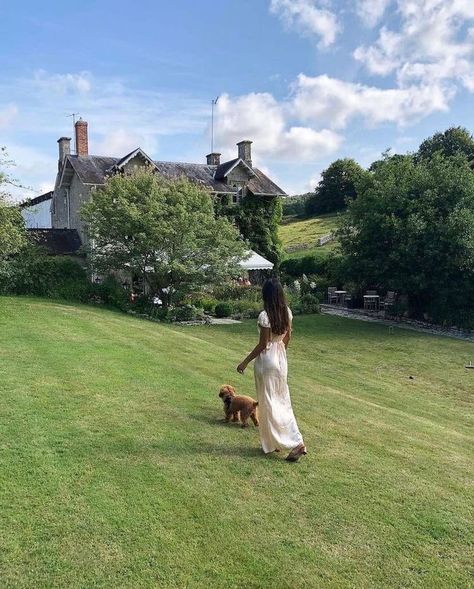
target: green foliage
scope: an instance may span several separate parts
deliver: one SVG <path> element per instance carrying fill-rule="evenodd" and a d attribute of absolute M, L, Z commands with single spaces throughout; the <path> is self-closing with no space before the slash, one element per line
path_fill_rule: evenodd
<path fill-rule="evenodd" d="M 118 309 L 122 311 L 128 310 L 130 305 L 128 292 L 111 276 L 105 278 L 103 282 L 99 284 L 89 283 L 87 297 L 82 299 L 85 302 L 100 304 Z"/>
<path fill-rule="evenodd" d="M 422 142 L 415 156 L 415 162 L 430 160 L 437 152 L 443 156 L 448 157 L 459 155 L 463 155 L 474 165 L 474 138 L 465 127 L 452 127 L 443 132 L 439 132 Z"/>
<path fill-rule="evenodd" d="M 328 265 L 328 258 L 320 258 L 313 256 L 306 256 L 299 258 L 290 258 L 283 261 L 280 267 L 282 274 L 292 277 L 299 278 L 304 274 L 308 275 L 313 274 L 323 274 L 327 271 Z"/>
<path fill-rule="evenodd" d="M 347 158 L 345 159 L 339 159 L 334 162 L 325 170 L 321 173 L 321 179 L 316 188 L 314 195 L 307 199 L 305 205 L 305 209 L 306 215 L 310 216 L 343 210 L 349 202 L 355 199 L 357 195 L 357 185 L 367 173 L 355 160 Z"/>
<path fill-rule="evenodd" d="M 256 302 L 261 301 L 261 287 L 256 285 L 246 287 L 232 283 L 217 285 L 212 291 L 214 296 L 219 300 L 239 300 L 243 299 Z"/>
<path fill-rule="evenodd" d="M 32 249 L 25 249 L 20 256 L 16 256 L 8 262 L 0 264 L 0 287 L 2 294 L 31 295 L 74 300 L 85 300 L 90 292 L 90 284 L 85 271 L 78 263 L 68 258 L 43 256 Z"/>
<path fill-rule="evenodd" d="M 307 194 L 291 196 L 282 199 L 282 213 L 284 217 L 288 216 L 292 216 L 301 217 L 305 215 L 305 204 L 308 198 L 311 197 L 312 193 L 307 193 Z"/>
<path fill-rule="evenodd" d="M 181 299 L 185 293 L 203 285 L 218 283 L 239 272 L 238 260 L 242 258 L 247 247 L 239 238 L 238 232 L 228 219 L 215 216 L 211 197 L 207 190 L 184 179 L 172 181 L 163 178 L 145 167 L 131 174 L 111 176 L 104 187 L 94 192 L 91 200 L 83 206 L 82 214 L 89 227 L 89 231 L 94 247 L 89 251 L 94 268 L 104 271 L 124 270 L 142 277 L 148 284 L 152 292 L 158 293 L 166 305 L 173 303 L 173 294 L 178 292 Z"/>
<path fill-rule="evenodd" d="M 233 311 L 233 307 L 231 303 L 225 302 L 219 302 L 215 307 L 215 313 L 216 317 L 221 318 L 231 317 Z"/>
<path fill-rule="evenodd" d="M 362 287 L 371 286 L 407 294 L 411 315 L 422 317 L 427 315 L 434 319 L 466 324 L 472 323 L 472 302 L 474 295 L 474 176 L 465 157 L 461 156 L 446 158 L 437 152 L 429 159 L 416 162 L 410 157 L 388 158 L 379 163 L 370 177 L 365 177 L 359 188 L 358 198 L 349 205 L 348 214 L 343 221 L 340 233 L 342 250 L 345 255 L 343 268 L 347 278 L 354 280 Z"/>
<path fill-rule="evenodd" d="M 232 301 L 231 305 L 233 311 L 233 315 L 239 318 L 257 318 L 263 307 L 263 303 L 249 300 L 241 299 L 242 300 Z"/>
<path fill-rule="evenodd" d="M 318 297 L 314 294 L 308 292 L 301 295 L 300 304 L 301 312 L 304 314 L 316 314 L 320 313 L 320 306 Z"/>
<path fill-rule="evenodd" d="M 19 207 L 9 202 L 9 195 L 7 186 L 13 183 L 5 168 L 12 163 L 7 160 L 5 148 L 0 148 L 0 263 L 21 250 L 26 244 L 26 231 L 24 222 Z"/>
<path fill-rule="evenodd" d="M 282 217 L 282 203 L 281 198 L 268 198 L 249 194 L 243 198 L 241 203 L 236 210 L 236 218 L 240 230 L 245 239 L 249 242 L 252 248 L 266 258 L 278 266 L 281 256 L 282 250 L 280 241 L 278 235 L 278 230 Z"/>
<path fill-rule="evenodd" d="M 188 304 L 186 305 L 178 306 L 173 310 L 174 320 L 179 322 L 180 321 L 191 321 L 198 318 L 201 318 L 203 314 L 203 310 L 199 309 L 192 305 Z"/>

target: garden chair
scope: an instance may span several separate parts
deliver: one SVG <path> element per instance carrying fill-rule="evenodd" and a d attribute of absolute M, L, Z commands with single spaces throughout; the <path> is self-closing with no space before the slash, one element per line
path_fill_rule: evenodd
<path fill-rule="evenodd" d="M 338 299 L 338 298 L 335 292 L 337 289 L 337 287 L 328 287 L 328 295 L 327 293 L 328 299 L 328 303 L 330 304 L 337 303 Z"/>
<path fill-rule="evenodd" d="M 386 310 L 388 306 L 389 307 L 393 305 L 395 303 L 397 294 L 395 291 L 387 291 L 387 293 L 385 299 L 381 300 L 380 303 L 380 307 Z"/>

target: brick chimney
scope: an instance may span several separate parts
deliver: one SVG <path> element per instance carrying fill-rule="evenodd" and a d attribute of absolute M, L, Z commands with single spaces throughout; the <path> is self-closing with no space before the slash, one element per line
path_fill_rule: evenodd
<path fill-rule="evenodd" d="M 61 166 L 66 156 L 70 154 L 70 146 L 71 138 L 65 137 L 60 137 L 58 140 L 59 150 L 58 167 L 62 167 Z"/>
<path fill-rule="evenodd" d="M 88 125 L 86 121 L 79 119 L 75 124 L 76 153 L 79 156 L 88 156 Z"/>
<path fill-rule="evenodd" d="M 215 153 L 211 153 L 206 156 L 207 161 L 207 165 L 212 166 L 219 166 L 220 164 L 220 158 L 221 154 L 219 153 L 213 152 Z"/>

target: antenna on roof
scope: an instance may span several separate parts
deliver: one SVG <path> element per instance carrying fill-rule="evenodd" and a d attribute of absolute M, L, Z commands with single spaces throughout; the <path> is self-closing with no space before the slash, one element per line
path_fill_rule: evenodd
<path fill-rule="evenodd" d="M 80 114 L 81 113 L 72 113 L 66 116 L 71 117 L 72 117 L 73 128 L 74 146 L 74 153 L 77 153 L 77 149 L 76 140 L 75 130 L 76 116 Z"/>
<path fill-rule="evenodd" d="M 211 101 L 211 149 L 211 153 L 214 153 L 214 108 L 218 101 L 219 100 L 219 96 L 216 97 L 216 98 Z"/>

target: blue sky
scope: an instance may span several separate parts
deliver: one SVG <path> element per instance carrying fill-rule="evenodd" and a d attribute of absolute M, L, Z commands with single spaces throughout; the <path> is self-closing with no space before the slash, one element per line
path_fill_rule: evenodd
<path fill-rule="evenodd" d="M 474 130 L 474 2 L 468 0 L 356 0 L 348 3 L 334 0 L 143 0 L 138 3 L 105 0 L 71 3 L 3 0 L 0 6 L 0 140 L 17 164 L 14 175 L 33 189 L 30 196 L 52 188 L 57 164 L 57 138 L 72 133 L 69 113 L 78 112 L 89 123 L 90 153 L 121 156 L 139 145 L 154 159 L 204 162 L 209 149 L 210 99 L 220 95 L 216 110 L 216 148 L 226 158 L 234 157 L 237 140 L 253 139 L 254 163 L 269 173 L 289 193 L 305 192 L 316 184 L 322 169 L 336 158 L 350 156 L 366 166 L 389 146 L 399 153 L 415 149 L 426 136 L 455 124 Z M 16 198 L 26 195 L 24 191 L 15 193 Z"/>

